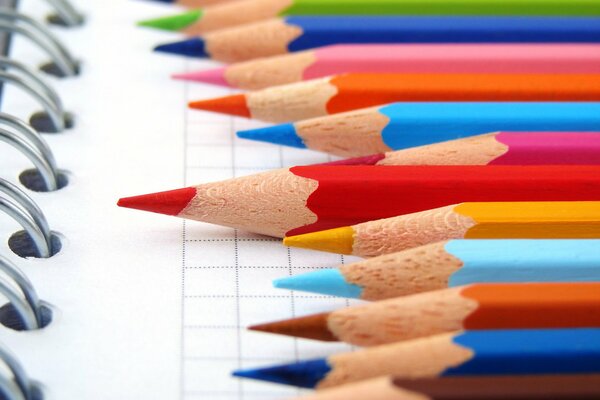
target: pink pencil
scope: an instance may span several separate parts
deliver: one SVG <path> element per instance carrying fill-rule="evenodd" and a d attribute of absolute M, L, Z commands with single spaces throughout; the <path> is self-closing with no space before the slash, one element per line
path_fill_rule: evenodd
<path fill-rule="evenodd" d="M 322 165 L 600 165 L 600 132 L 497 132 L 395 151 L 387 151 L 376 154 L 330 162 Z M 361 148 L 360 143 L 355 146 L 350 142 L 348 147 L 356 149 Z M 359 149 L 354 153 L 362 153 Z"/>
<path fill-rule="evenodd" d="M 343 73 L 545 73 L 600 73 L 600 45 L 591 44 L 402 44 L 395 45 L 334 45 L 312 50 L 235 64 L 222 68 L 172 75 L 176 79 L 200 82 L 251 90 Z"/>

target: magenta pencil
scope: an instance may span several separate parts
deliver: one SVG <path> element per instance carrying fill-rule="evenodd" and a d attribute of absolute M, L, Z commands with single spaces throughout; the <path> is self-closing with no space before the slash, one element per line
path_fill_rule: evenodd
<path fill-rule="evenodd" d="M 323 165 L 596 165 L 600 164 L 600 132 L 498 132 L 394 151 L 390 151 L 331 162 Z M 348 142 L 342 154 L 354 153 L 361 156 L 364 149 L 360 143 L 354 143 Z M 339 148 L 330 147 L 332 154 L 340 153 Z"/>
<path fill-rule="evenodd" d="M 600 45 L 594 44 L 389 44 L 375 44 L 371 45 L 334 45 L 307 51 L 239 63 L 222 68 L 175 74 L 173 78 L 251 90 L 344 73 L 414 73 L 418 72 L 431 73 L 600 73 Z"/>

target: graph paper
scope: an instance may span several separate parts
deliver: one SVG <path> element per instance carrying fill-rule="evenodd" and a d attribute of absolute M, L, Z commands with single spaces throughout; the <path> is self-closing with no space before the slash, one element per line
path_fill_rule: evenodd
<path fill-rule="evenodd" d="M 47 329 L 24 334 L 0 328 L 0 341 L 18 357 L 32 378 L 43 384 L 48 399 L 186 399 L 283 399 L 299 395 L 299 390 L 278 385 L 232 379 L 231 371 L 325 356 L 350 348 L 343 345 L 310 341 L 246 331 L 248 325 L 337 309 L 350 304 L 343 299 L 272 289 L 273 279 L 352 261 L 339 256 L 283 247 L 279 240 L 242 231 L 116 207 L 117 198 L 232 178 L 280 167 L 329 161 L 328 157 L 318 153 L 238 140 L 234 131 L 260 125 L 254 122 L 186 109 L 189 100 L 225 95 L 231 91 L 207 85 L 182 83 L 169 79 L 171 73 L 219 66 L 211 62 L 188 62 L 178 57 L 151 53 L 152 45 L 181 39 L 179 35 L 136 28 L 136 20 L 171 12 L 172 8 L 156 2 L 101 0 L 86 2 L 88 21 L 80 30 L 55 30 L 81 61 L 85 72 L 75 79 L 48 79 L 76 118 L 76 127 L 63 134 L 45 136 L 59 164 L 70 176 L 69 186 L 55 193 L 29 193 L 44 211 L 52 228 L 62 236 L 64 248 L 50 260 L 24 260 L 11 253 L 5 241 L 19 226 L 8 218 L 0 220 L 0 254 L 10 257 L 31 279 L 41 298 L 52 305 L 56 318 Z M 40 107 L 26 93 L 9 85 L 3 108 L 25 119 Z M 18 173 L 31 166 L 27 158 L 5 146 L 0 157 L 1 176 L 18 184 Z M 46 61 L 47 56 L 23 38 L 15 41 L 13 56 L 34 66 Z M 24 2 L 28 13 L 42 20 L 46 11 L 33 2 Z"/>
<path fill-rule="evenodd" d="M 231 370 L 269 365 L 325 356 L 335 352 L 350 350 L 346 345 L 317 342 L 246 331 L 248 325 L 332 310 L 349 305 L 348 300 L 324 296 L 274 289 L 271 283 L 274 279 L 353 261 L 350 257 L 283 247 L 280 240 L 236 230 L 189 221 L 183 223 L 182 234 L 182 355 L 182 380 L 183 398 L 191 400 L 207 398 L 240 399 L 276 399 L 296 396 L 301 392 L 283 386 L 245 381 L 230 377 Z M 186 186 L 252 174 L 275 168 L 330 161 L 330 157 L 319 153 L 242 140 L 235 137 L 235 131 L 259 126 L 256 122 L 191 110 L 185 111 L 185 144 L 184 165 Z M 229 94 L 228 90 L 191 83 L 185 84 L 186 101 Z M 185 69 L 193 71 L 215 65 L 207 62 L 188 62 Z"/>

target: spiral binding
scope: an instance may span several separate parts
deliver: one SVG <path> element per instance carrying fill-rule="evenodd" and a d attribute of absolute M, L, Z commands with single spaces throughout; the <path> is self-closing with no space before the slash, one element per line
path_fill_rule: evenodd
<path fill-rule="evenodd" d="M 60 189 L 64 182 L 64 177 L 58 168 L 52 151 L 40 133 L 45 132 L 61 132 L 73 126 L 72 115 L 66 111 L 59 95 L 45 80 L 39 72 L 21 62 L 7 56 L 11 38 L 14 33 L 26 37 L 49 56 L 51 61 L 39 68 L 44 72 L 60 77 L 73 77 L 79 74 L 79 63 L 69 51 L 45 25 L 26 15 L 16 11 L 16 0 L 0 0 L 0 42 L 5 39 L 4 50 L 0 56 L 0 100 L 5 84 L 15 85 L 28 94 L 39 103 L 43 110 L 32 115 L 28 123 L 4 112 L 0 112 L 0 141 L 8 144 L 31 162 L 35 168 L 21 173 L 20 182 L 31 190 L 51 192 Z M 43 258 L 51 257 L 57 250 L 54 235 L 43 212 L 23 188 L 0 177 L 0 212 L 8 215 L 22 226 L 23 231 L 15 234 L 9 240 L 10 248 L 19 255 Z M 9 302 L 0 306 L 0 329 L 27 330 L 41 329 L 51 321 L 52 311 L 48 304 L 40 300 L 32 284 L 27 277 L 12 261 L 0 254 L 0 295 Z M 0 370 L 0 400 L 39 400 L 44 397 L 39 385 L 30 380 L 16 358 L 6 349 L 0 345 L 0 364 L 5 364 Z M 84 18 L 67 0 L 45 0 L 56 12 L 47 18 L 48 22 L 65 26 L 75 26 L 83 24 Z M 27 251 L 19 252 L 19 246 L 12 246 L 11 241 L 18 233 L 20 240 L 19 245 L 28 246 Z M 23 177 L 28 176 L 27 183 Z"/>
<path fill-rule="evenodd" d="M 13 400 L 39 400 L 43 399 L 42 393 L 38 384 L 30 379 L 21 365 L 12 353 L 7 350 L 4 346 L 0 345 L 0 360 L 6 367 L 10 375 L 6 376 L 0 375 L 0 399 Z"/>

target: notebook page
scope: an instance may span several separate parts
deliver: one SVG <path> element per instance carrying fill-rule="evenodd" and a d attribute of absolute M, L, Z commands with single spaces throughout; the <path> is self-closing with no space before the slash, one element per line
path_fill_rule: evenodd
<path fill-rule="evenodd" d="M 349 349 L 344 345 L 314 342 L 245 331 L 248 325 L 335 309 L 349 304 L 346 300 L 272 289 L 272 279 L 351 261 L 335 255 L 285 248 L 277 240 L 217 226 L 117 208 L 116 198 L 229 178 L 286 166 L 328 161 L 328 157 L 315 153 L 235 139 L 234 131 L 260 125 L 254 122 L 185 109 L 187 101 L 229 94 L 227 90 L 206 85 L 173 82 L 168 77 L 169 73 L 217 66 L 210 62 L 189 61 L 149 52 L 153 44 L 179 39 L 178 35 L 134 28 L 135 20 L 171 12 L 174 8 L 143 2 L 111 0 L 81 3 L 89 17 L 86 27 L 73 31 L 54 29 L 76 55 L 84 60 L 84 75 L 70 80 L 51 80 L 69 110 L 78 116 L 76 128 L 62 135 L 46 135 L 60 166 L 70 172 L 71 185 L 57 193 L 32 195 L 46 213 L 52 227 L 64 237 L 65 248 L 51 260 L 24 260 L 11 256 L 31 278 L 41 297 L 55 306 L 57 316 L 51 326 L 39 332 L 18 333 L 0 329 L 0 341 L 8 345 L 22 361 L 32 377 L 44 383 L 50 398 L 63 399 L 163 398 L 200 399 L 274 399 L 298 395 L 297 389 L 230 378 L 231 370 L 323 356 Z M 4 109 L 25 116 L 40 107 L 10 87 Z M 0 160 L 2 174 L 15 182 L 19 171 L 30 166 L 25 158 L 14 154 Z M 12 54 L 35 65 L 46 57 L 22 40 L 17 40 Z M 2 254 L 9 254 L 5 239 L 19 227 L 1 216 Z M 41 18 L 44 10 L 26 3 L 26 10 Z"/>
<path fill-rule="evenodd" d="M 70 184 L 60 192 L 31 194 L 45 212 L 52 228 L 63 236 L 64 247 L 58 255 L 48 260 L 25 260 L 10 256 L 32 280 L 41 298 L 55 306 L 55 321 L 44 330 L 29 333 L 13 332 L 0 326 L 0 341 L 9 347 L 22 362 L 31 376 L 44 384 L 49 399 L 176 399 L 180 391 L 181 247 L 181 223 L 127 212 L 116 207 L 116 200 L 125 193 L 145 191 L 149 188 L 184 184 L 181 165 L 184 91 L 162 78 L 175 67 L 171 61 L 154 59 L 148 51 L 150 44 L 158 40 L 161 35 L 135 30 L 133 23 L 145 9 L 160 11 L 157 7 L 138 2 L 106 1 L 77 2 L 89 19 L 84 27 L 71 30 L 52 28 L 84 65 L 81 77 L 63 80 L 47 78 L 61 96 L 66 107 L 77 116 L 76 127 L 61 135 L 45 135 L 60 167 L 69 171 Z M 2 176 L 16 183 L 19 172 L 32 166 L 27 159 L 1 143 L 0 171 Z M 9 85 L 3 109 L 25 118 L 41 108 L 21 91 Z M 11 56 L 35 67 L 48 58 L 25 39 L 16 38 Z M 0 254 L 11 255 L 5 240 L 19 227 L 8 218 L 0 215 Z M 22 10 L 41 19 L 48 10 L 40 1 L 24 1 Z"/>

